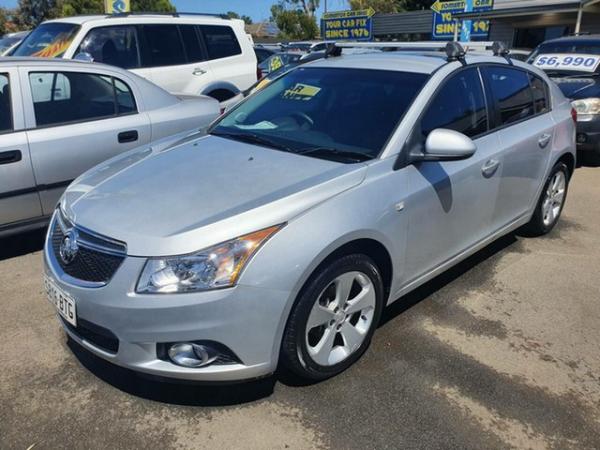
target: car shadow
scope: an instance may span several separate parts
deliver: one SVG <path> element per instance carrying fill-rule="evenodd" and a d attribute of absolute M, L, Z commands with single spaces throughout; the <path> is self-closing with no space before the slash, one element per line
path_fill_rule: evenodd
<path fill-rule="evenodd" d="M 0 238 L 0 261 L 6 260 L 42 250 L 44 245 L 46 228 L 2 238 Z"/>

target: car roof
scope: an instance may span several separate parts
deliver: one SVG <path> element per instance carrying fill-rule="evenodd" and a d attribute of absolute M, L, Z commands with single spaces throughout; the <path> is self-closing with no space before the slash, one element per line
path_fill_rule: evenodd
<path fill-rule="evenodd" d="M 315 61 L 309 64 L 312 67 L 329 67 L 342 68 L 373 69 L 421 73 L 426 74 L 430 74 L 442 66 L 448 63 L 447 58 L 444 52 L 396 51 L 398 52 L 379 52 L 356 54 L 348 54 L 337 57 L 331 57 Z M 468 53 L 465 58 L 467 64 L 490 62 L 502 64 L 509 64 L 505 58 L 486 55 L 480 55 Z M 520 65 L 516 60 L 514 65 Z"/>
<path fill-rule="evenodd" d="M 0 65 L 4 66 L 8 65 L 12 66 L 27 65 L 29 66 L 34 65 L 38 65 L 42 66 L 47 65 L 61 65 L 77 67 L 99 67 L 102 69 L 120 72 L 131 73 L 118 67 L 94 62 L 94 63 L 70 59 L 56 58 L 30 57 L 11 56 L 9 57 L 0 57 Z"/>
<path fill-rule="evenodd" d="M 580 35 L 572 36 L 567 36 L 553 39 L 545 41 L 541 45 L 549 43 L 568 42 L 585 43 L 583 42 L 598 43 L 600 40 L 600 34 L 584 34 Z"/>
<path fill-rule="evenodd" d="M 216 23 L 231 22 L 231 20 L 217 15 L 185 13 L 163 14 L 158 13 L 156 14 L 146 14 L 100 15 L 84 15 L 60 18 L 45 21 L 42 23 L 67 23 L 81 25 L 92 22 L 105 21 L 119 23 L 130 21 L 155 21 L 160 22 L 166 19 L 170 22 L 176 21 L 185 22 L 198 22 L 209 23 L 214 22 Z"/>

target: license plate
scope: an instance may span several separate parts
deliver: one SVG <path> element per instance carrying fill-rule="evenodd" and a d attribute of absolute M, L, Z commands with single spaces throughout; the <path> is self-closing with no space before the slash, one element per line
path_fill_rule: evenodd
<path fill-rule="evenodd" d="M 58 287 L 51 279 L 44 275 L 44 285 L 48 299 L 56 308 L 58 312 L 67 322 L 76 327 L 77 325 L 76 302 L 73 298 Z"/>

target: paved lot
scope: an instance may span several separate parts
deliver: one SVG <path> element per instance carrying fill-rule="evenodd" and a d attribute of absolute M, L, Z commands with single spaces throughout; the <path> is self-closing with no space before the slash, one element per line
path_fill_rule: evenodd
<path fill-rule="evenodd" d="M 205 387 L 157 384 L 106 364 L 68 345 L 49 304 L 44 299 L 40 281 L 42 236 L 38 232 L 0 243 L 0 341 L 0 449 L 109 448 L 254 448 L 259 449 L 338 448 L 446 448 L 600 448 L 600 169 L 586 168 L 577 170 L 562 223 L 551 235 L 538 240 L 509 235 L 389 309 L 369 351 L 357 365 L 335 379 L 313 386 L 297 386 L 284 375 L 253 384 L 224 387 Z"/>

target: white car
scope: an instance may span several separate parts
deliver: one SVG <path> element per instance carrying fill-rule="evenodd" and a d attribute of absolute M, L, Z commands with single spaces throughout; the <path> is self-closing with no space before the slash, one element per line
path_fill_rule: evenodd
<path fill-rule="evenodd" d="M 148 79 L 172 93 L 210 96 L 220 101 L 225 108 L 238 101 L 241 93 L 257 82 L 257 62 L 252 43 L 244 32 L 244 21 L 203 14 L 126 14 L 70 17 L 43 22 L 13 51 L 12 56 L 28 56 L 55 57 L 100 62 L 130 70 Z"/>
<path fill-rule="evenodd" d="M 165 145 L 193 133 L 202 132 L 219 115 L 219 103 L 210 97 L 178 98 L 135 74 L 115 67 L 81 62 L 35 58 L 0 58 L 0 236 L 44 226 L 54 209 L 58 199 L 68 184 L 89 168 L 130 149 L 152 143 L 153 148 L 159 143 Z"/>

